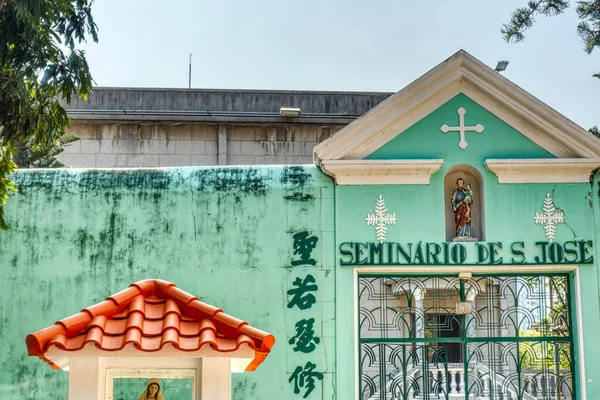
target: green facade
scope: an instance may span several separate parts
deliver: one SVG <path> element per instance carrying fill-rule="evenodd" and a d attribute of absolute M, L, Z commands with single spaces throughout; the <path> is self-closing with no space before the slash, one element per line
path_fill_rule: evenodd
<path fill-rule="evenodd" d="M 489 257 L 478 266 L 477 243 L 464 243 L 468 258 L 458 265 L 451 261 L 446 265 L 435 266 L 441 274 L 456 275 L 455 269 L 464 265 L 471 266 L 473 272 L 491 272 L 508 264 L 515 275 L 521 273 L 523 266 L 536 265 L 535 257 L 541 254 L 541 246 L 534 243 L 546 241 L 542 226 L 534 224 L 534 213 L 542 211 L 543 199 L 550 193 L 557 208 L 564 211 L 566 224 L 558 227 L 555 242 L 561 243 L 583 239 L 595 242 L 599 219 L 597 213 L 600 194 L 597 176 L 593 177 L 593 183 L 533 184 L 499 184 L 496 176 L 484 166 L 485 159 L 508 158 L 547 158 L 554 157 L 461 93 L 366 158 L 379 160 L 404 159 L 444 159 L 443 166 L 431 178 L 430 185 L 398 185 L 336 186 L 335 206 L 336 210 L 336 246 L 338 250 L 347 242 L 375 242 L 374 227 L 365 225 L 364 218 L 366 212 L 371 212 L 380 193 L 390 212 L 396 212 L 398 219 L 396 224 L 388 226 L 387 237 L 392 241 L 417 245 L 421 242 L 424 254 L 422 264 L 436 264 L 432 261 L 426 263 L 426 242 L 441 244 L 446 241 L 444 206 L 449 199 L 444 194 L 444 177 L 455 166 L 466 165 L 476 168 L 482 177 L 485 208 L 485 220 L 486 248 L 493 242 L 502 246 L 496 261 L 502 257 L 498 265 L 490 265 Z M 598 293 L 597 249 L 590 246 L 586 259 L 594 258 L 593 264 L 581 265 L 580 274 L 581 313 L 582 335 L 585 348 L 585 377 L 579 376 L 579 384 L 587 383 L 587 399 L 600 398 L 600 388 L 593 383 L 599 379 L 600 367 L 596 337 L 600 327 Z M 357 265 L 343 266 L 341 260 L 349 261 L 351 257 L 338 257 L 336 284 L 337 297 L 336 312 L 338 330 L 355 324 L 354 317 L 354 269 Z M 357 349 L 354 337 L 338 335 L 336 347 L 338 354 L 338 398 L 353 398 L 355 385 L 354 361 Z M 457 122 L 456 110 L 460 107 L 467 109 L 466 125 L 475 125 L 469 121 L 481 122 L 485 128 L 484 133 L 466 132 L 468 147 L 464 150 L 458 148 L 458 132 L 440 133 L 440 126 L 448 121 Z M 523 242 L 525 258 L 513 256 L 509 246 L 515 242 Z M 423 265 L 410 265 L 415 274 L 422 273 Z M 363 265 L 363 269 L 367 274 L 369 268 L 381 267 L 377 265 Z M 548 268 L 553 263 L 547 258 Z"/>
<path fill-rule="evenodd" d="M 5 212 L 12 229 L 0 233 L 0 269 L 3 279 L 0 294 L 0 399 L 67 399 L 67 374 L 26 355 L 25 336 L 97 302 L 139 280 L 155 278 L 173 282 L 182 289 L 275 336 L 277 341 L 266 361 L 254 373 L 234 374 L 232 385 L 233 399 L 301 399 L 307 390 L 303 387 L 296 395 L 290 377 L 310 361 L 323 376 L 307 399 L 354 399 L 357 388 L 356 289 L 356 267 L 364 274 L 398 270 L 432 274 L 431 269 L 453 276 L 459 266 L 490 273 L 499 268 L 518 274 L 528 267 L 568 272 L 577 283 L 572 292 L 577 399 L 581 399 L 584 384 L 588 399 L 600 398 L 600 347 L 596 339 L 600 324 L 598 253 L 596 234 L 600 228 L 600 189 L 595 175 L 592 183 L 532 184 L 498 184 L 498 178 L 483 165 L 490 158 L 551 158 L 555 157 L 461 93 L 367 157 L 367 159 L 444 159 L 443 167 L 432 176 L 429 185 L 337 185 L 315 166 L 277 167 L 177 168 L 161 170 L 56 170 L 20 171 L 13 177 L 20 191 L 11 198 Z M 465 243 L 466 258 L 459 261 L 427 258 L 427 244 L 454 246 L 446 237 L 444 177 L 452 168 L 462 165 L 470 166 L 481 175 L 484 224 L 485 242 Z M 406 262 L 357 265 L 368 254 L 368 243 L 377 243 L 373 227 L 364 222 L 381 194 L 390 212 L 396 213 L 397 221 L 388 227 L 387 241 L 404 245 L 425 246 L 423 255 Z M 566 218 L 557 228 L 555 242 L 580 252 L 556 264 L 549 259 L 535 262 L 547 242 L 543 227 L 533 221 L 548 193 Z M 483 133 L 467 132 L 468 148 L 458 148 L 458 132 L 440 133 L 441 124 L 457 122 L 456 109 L 464 106 L 468 126 L 473 120 L 485 126 Z M 313 318 L 315 334 L 319 339 L 311 352 L 295 351 L 291 342 L 297 321 Z M 295 282 L 310 276 L 314 277 L 316 303 L 305 310 L 290 305 Z M 318 241 L 309 258 L 316 263 L 302 263 L 302 255 L 294 250 L 294 235 L 305 233 Z M 353 265 L 340 250 L 364 242 Z M 478 259 L 478 245 L 499 252 L 494 261 Z M 525 256 L 516 258 L 510 246 L 518 241 Z M 585 375 L 581 372 L 580 358 L 584 357 Z"/>

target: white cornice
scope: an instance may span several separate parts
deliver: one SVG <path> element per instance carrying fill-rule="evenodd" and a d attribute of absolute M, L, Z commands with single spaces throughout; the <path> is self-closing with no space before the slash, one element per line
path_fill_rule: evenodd
<path fill-rule="evenodd" d="M 338 185 L 369 185 L 392 184 L 429 184 L 431 175 L 440 169 L 444 160 L 436 159 L 431 160 L 323 160 L 321 164 L 321 169 L 328 175 L 332 176 Z"/>
<path fill-rule="evenodd" d="M 362 159 L 376 150 L 458 94 L 463 93 L 538 145 L 557 157 L 576 158 L 600 157 L 600 141 L 584 129 L 566 118 L 533 96 L 462 50 L 457 53 L 394 95 L 390 97 L 324 142 L 315 147 L 315 158 L 318 164 L 325 160 Z"/>
<path fill-rule="evenodd" d="M 70 359 L 74 358 L 85 357 L 107 358 L 116 357 L 126 357 L 134 359 L 155 358 L 197 358 L 218 357 L 236 359 L 236 367 L 247 360 L 246 366 L 255 358 L 255 351 L 250 348 L 248 344 L 243 344 L 236 350 L 229 352 L 221 352 L 214 350 L 208 346 L 205 346 L 200 349 L 193 351 L 183 351 L 175 348 L 171 345 L 167 345 L 159 351 L 150 352 L 140 351 L 131 344 L 124 347 L 123 349 L 115 351 L 107 351 L 99 349 L 92 343 L 90 343 L 80 350 L 74 351 L 63 350 L 55 346 L 50 347 L 44 356 L 62 369 L 68 369 L 70 363 Z"/>
<path fill-rule="evenodd" d="M 485 163 L 486 168 L 498 176 L 498 183 L 576 183 L 589 182 L 592 171 L 600 167 L 600 158 L 555 158 L 553 159 L 488 159 Z"/>

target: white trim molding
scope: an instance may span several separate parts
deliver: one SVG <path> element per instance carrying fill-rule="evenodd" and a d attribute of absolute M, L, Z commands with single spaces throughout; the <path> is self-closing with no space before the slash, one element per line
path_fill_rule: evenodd
<path fill-rule="evenodd" d="M 420 184 L 425 185 L 429 184 L 431 175 L 439 170 L 443 164 L 443 160 L 439 159 L 432 159 L 430 160 L 323 160 L 321 163 L 321 169 L 328 175 L 333 177 L 338 185 L 371 185 L 394 184 Z"/>
<path fill-rule="evenodd" d="M 464 94 L 501 120 L 556 157 L 569 158 L 579 158 L 600 157 L 600 140 L 588 132 L 463 50 L 461 50 L 397 93 L 393 95 L 325 141 L 315 147 L 314 158 L 317 165 L 329 160 L 358 160 L 364 158 L 460 93 Z"/>
<path fill-rule="evenodd" d="M 545 159 L 489 159 L 485 161 L 486 168 L 495 174 L 498 178 L 498 183 L 582 183 L 589 182 L 591 173 L 596 169 L 600 167 L 600 158 L 547 158 Z"/>
<path fill-rule="evenodd" d="M 243 372 L 248 365 L 252 362 L 255 356 L 255 351 L 250 348 L 248 344 L 241 345 L 237 350 L 229 352 L 222 352 L 214 350 L 208 346 L 195 351 L 182 351 L 175 348 L 170 344 L 166 345 L 162 350 L 155 352 L 148 352 L 137 350 L 133 345 L 129 344 L 122 349 L 117 351 L 107 351 L 99 349 L 91 342 L 82 349 L 77 351 L 66 351 L 54 346 L 47 351 L 46 357 L 63 370 L 70 370 L 70 364 L 74 359 L 83 358 L 101 358 L 106 359 L 118 357 L 127 357 L 133 359 L 164 359 L 172 358 L 183 359 L 192 359 L 225 358 L 233 360 L 231 365 L 232 369 L 230 372 Z"/>

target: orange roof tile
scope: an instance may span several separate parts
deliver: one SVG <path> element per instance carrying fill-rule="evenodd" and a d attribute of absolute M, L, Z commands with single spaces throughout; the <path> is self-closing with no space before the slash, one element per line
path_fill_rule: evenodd
<path fill-rule="evenodd" d="M 254 360 L 247 366 L 246 371 L 254 371 L 269 353 L 275 341 L 274 336 L 252 327 L 248 323 L 228 315 L 220 309 L 202 302 L 197 298 L 178 288 L 172 283 L 161 280 L 146 280 L 132 284 L 129 288 L 109 297 L 104 301 L 86 308 L 76 315 L 57 321 L 54 325 L 26 336 L 26 342 L 30 356 L 38 356 L 54 367 L 59 368 L 54 363 L 45 357 L 45 353 L 53 346 L 66 351 L 76 351 L 91 343 L 101 350 L 110 351 L 119 351 L 129 344 L 140 351 L 157 352 L 169 343 L 176 349 L 183 351 L 195 351 L 207 346 L 218 352 L 232 352 L 247 344 L 255 353 Z"/>

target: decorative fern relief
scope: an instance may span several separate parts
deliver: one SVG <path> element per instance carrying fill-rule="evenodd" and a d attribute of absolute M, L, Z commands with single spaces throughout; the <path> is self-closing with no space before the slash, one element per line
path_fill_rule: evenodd
<path fill-rule="evenodd" d="M 564 216 L 563 212 L 557 212 L 552 199 L 548 193 L 544 200 L 543 213 L 536 212 L 534 219 L 536 224 L 544 224 L 545 234 L 548 240 L 552 243 L 555 239 L 556 225 L 557 223 L 564 224 Z"/>
<path fill-rule="evenodd" d="M 375 230 L 377 238 L 380 244 L 387 240 L 386 239 L 387 225 L 394 225 L 396 222 L 396 213 L 387 214 L 388 210 L 382 197 L 380 194 L 375 206 L 374 214 L 368 214 L 366 219 L 367 225 L 371 226 L 375 226 Z"/>

